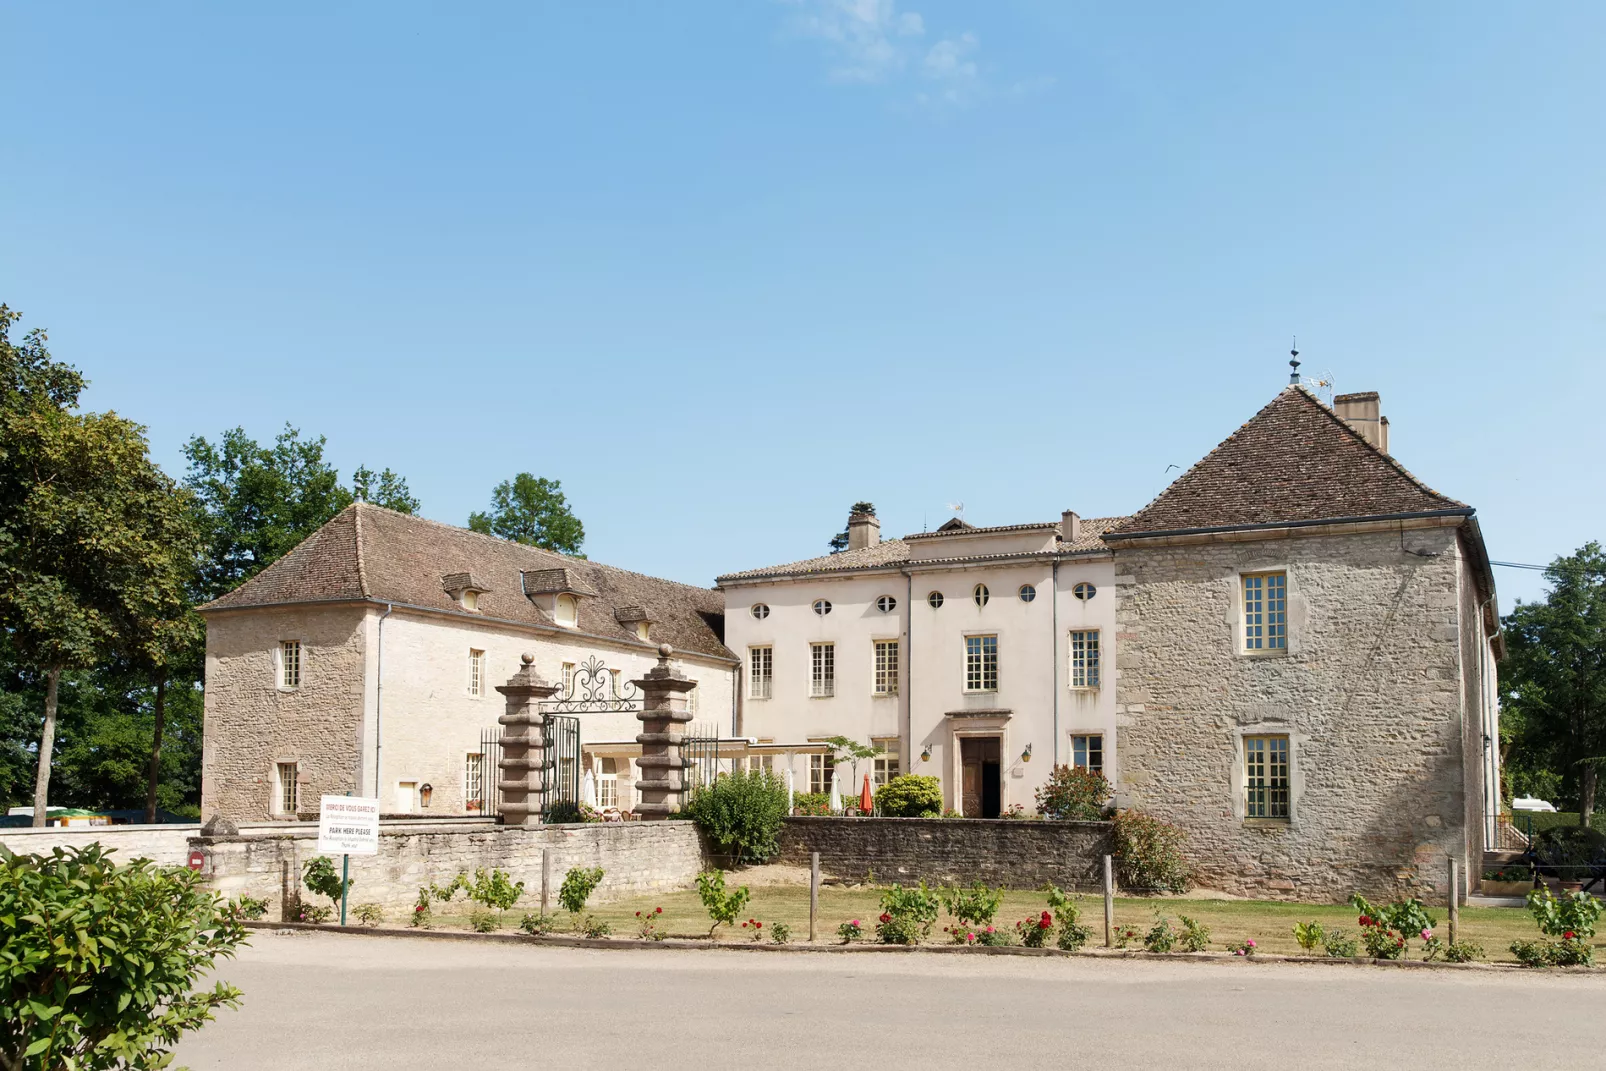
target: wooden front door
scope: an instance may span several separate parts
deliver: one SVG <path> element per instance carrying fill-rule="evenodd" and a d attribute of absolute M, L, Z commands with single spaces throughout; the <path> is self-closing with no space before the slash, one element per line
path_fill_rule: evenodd
<path fill-rule="evenodd" d="M 982 738 L 966 738 L 961 740 L 962 786 L 962 812 L 966 818 L 997 818 L 1001 808 L 1001 743 L 998 737 Z"/>

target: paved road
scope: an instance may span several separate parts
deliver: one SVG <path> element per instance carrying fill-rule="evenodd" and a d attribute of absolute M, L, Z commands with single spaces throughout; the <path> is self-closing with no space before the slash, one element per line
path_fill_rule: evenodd
<path fill-rule="evenodd" d="M 1382 1067 L 1439 1068 L 1597 1066 L 1606 1048 L 1606 978 L 1266 964 L 1109 961 L 979 956 L 775 955 L 665 950 L 599 951 L 263 931 L 221 974 L 246 991 L 244 1008 L 224 1014 L 179 1049 L 177 1062 L 198 1070 L 561 1067 L 705 1068 L 1096 1067 L 1103 1069 Z"/>

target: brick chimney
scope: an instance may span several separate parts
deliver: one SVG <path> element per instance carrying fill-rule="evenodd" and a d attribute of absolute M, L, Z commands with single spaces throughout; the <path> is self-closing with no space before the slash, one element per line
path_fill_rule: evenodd
<path fill-rule="evenodd" d="M 1333 407 L 1335 414 L 1366 441 L 1385 454 L 1389 453 L 1389 420 L 1380 413 L 1380 395 L 1376 392 L 1358 392 L 1334 396 Z"/>
<path fill-rule="evenodd" d="M 1081 532 L 1081 519 L 1077 513 L 1073 511 L 1067 510 L 1062 513 L 1062 521 L 1060 529 L 1060 537 L 1063 542 L 1072 543 L 1079 539 Z"/>
<path fill-rule="evenodd" d="M 848 518 L 849 551 L 853 551 L 878 545 L 880 541 L 880 529 L 879 520 L 873 512 L 853 511 Z"/>

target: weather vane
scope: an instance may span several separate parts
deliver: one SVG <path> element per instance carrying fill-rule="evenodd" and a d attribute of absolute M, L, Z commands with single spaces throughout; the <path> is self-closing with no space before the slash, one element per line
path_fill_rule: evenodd
<path fill-rule="evenodd" d="M 1292 371 L 1290 375 L 1290 384 L 1297 385 L 1300 383 L 1300 376 L 1298 370 L 1301 362 L 1298 360 L 1299 352 L 1297 349 L 1297 336 L 1295 336 L 1293 343 L 1294 348 L 1290 349 L 1291 360 L 1289 361 Z"/>

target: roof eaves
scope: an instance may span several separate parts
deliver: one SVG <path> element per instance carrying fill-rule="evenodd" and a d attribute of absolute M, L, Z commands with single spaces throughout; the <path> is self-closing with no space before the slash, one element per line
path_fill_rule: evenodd
<path fill-rule="evenodd" d="M 1470 517 L 1474 511 L 1468 505 L 1440 510 L 1417 511 L 1293 521 L 1281 521 L 1174 529 L 1136 530 L 1105 533 L 1102 538 L 1109 541 L 1212 534 L 1217 533 L 1311 527 L 1319 526 L 1456 516 Z"/>

